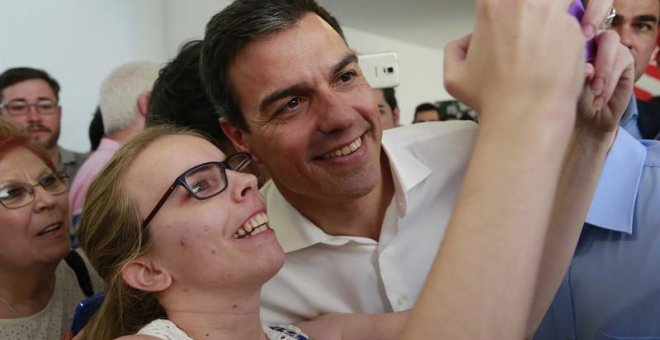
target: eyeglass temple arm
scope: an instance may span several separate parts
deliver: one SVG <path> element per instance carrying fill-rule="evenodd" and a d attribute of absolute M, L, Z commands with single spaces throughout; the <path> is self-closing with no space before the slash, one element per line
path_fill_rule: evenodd
<path fill-rule="evenodd" d="M 142 228 L 144 229 L 153 218 L 155 215 L 160 209 L 171 194 L 175 189 L 178 184 L 178 181 L 175 181 L 168 189 L 156 205 L 151 211 L 151 212 L 145 219 L 143 223 Z"/>

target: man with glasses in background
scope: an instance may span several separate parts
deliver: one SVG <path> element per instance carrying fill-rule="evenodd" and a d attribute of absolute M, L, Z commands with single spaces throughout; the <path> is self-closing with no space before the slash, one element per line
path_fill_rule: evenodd
<path fill-rule="evenodd" d="M 59 171 L 66 173 L 72 179 L 85 158 L 84 154 L 74 152 L 60 147 L 57 143 L 60 133 L 61 108 L 58 102 L 60 86 L 57 81 L 44 71 L 37 69 L 24 67 L 6 69 L 0 76 L 0 115 L 8 119 L 28 133 L 33 141 L 42 146 Z"/>

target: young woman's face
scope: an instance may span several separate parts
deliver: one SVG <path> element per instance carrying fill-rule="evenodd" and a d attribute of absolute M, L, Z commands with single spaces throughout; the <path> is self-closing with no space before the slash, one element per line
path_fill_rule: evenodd
<path fill-rule="evenodd" d="M 8 266 L 17 268 L 39 264 L 49 264 L 59 262 L 70 250 L 69 233 L 68 198 L 66 191 L 66 185 L 57 178 L 52 170 L 38 157 L 28 149 L 23 147 L 17 147 L 4 155 L 0 160 L 0 194 L 3 203 L 0 207 L 0 262 L 0 266 Z M 43 184 L 33 186 L 38 183 Z"/>
<path fill-rule="evenodd" d="M 260 286 L 276 273 L 283 264 L 283 252 L 267 222 L 265 205 L 257 187 L 257 178 L 253 175 L 226 170 L 227 187 L 221 193 L 209 198 L 200 200 L 192 196 L 188 190 L 178 184 L 148 225 L 154 246 L 149 257 L 169 271 L 174 281 L 186 286 L 217 289 L 256 287 Z M 226 158 L 218 148 L 201 138 L 183 135 L 172 135 L 160 139 L 148 147 L 131 166 L 127 174 L 125 184 L 129 194 L 138 203 L 140 216 L 145 219 L 177 178 L 191 168 L 204 163 L 221 161 Z M 189 177 L 189 184 L 194 188 L 206 188 L 208 178 L 193 171 Z M 248 234 L 250 229 L 258 229 Z"/>

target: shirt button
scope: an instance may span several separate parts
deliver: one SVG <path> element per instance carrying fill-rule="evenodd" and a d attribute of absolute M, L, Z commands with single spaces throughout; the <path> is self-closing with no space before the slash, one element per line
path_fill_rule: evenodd
<path fill-rule="evenodd" d="M 404 295 L 400 295 L 402 296 L 399 296 L 396 302 L 399 307 L 403 306 L 406 302 L 408 298 Z"/>

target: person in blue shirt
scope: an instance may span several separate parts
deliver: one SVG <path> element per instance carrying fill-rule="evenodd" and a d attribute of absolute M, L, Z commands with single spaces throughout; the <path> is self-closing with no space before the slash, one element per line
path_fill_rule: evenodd
<path fill-rule="evenodd" d="M 559 290 L 534 339 L 660 339 L 660 216 L 660 142 L 649 140 L 638 141 L 621 127 L 607 160 L 572 262 Z"/>

